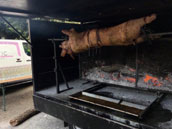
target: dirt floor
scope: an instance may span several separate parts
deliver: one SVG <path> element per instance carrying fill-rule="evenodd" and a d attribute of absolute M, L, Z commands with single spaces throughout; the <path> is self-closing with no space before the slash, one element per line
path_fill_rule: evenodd
<path fill-rule="evenodd" d="M 33 99 L 32 101 L 33 88 L 31 84 L 27 84 L 23 85 L 19 85 L 14 87 L 10 87 L 6 89 L 6 110 L 8 110 L 4 112 L 2 109 L 2 97 L 0 93 L 0 129 L 65 129 L 63 126 L 63 121 L 57 119 L 44 113 L 40 113 L 31 118 L 22 124 L 16 127 L 11 127 L 9 123 L 10 119 L 11 119 L 27 110 L 28 109 L 33 108 Z"/>

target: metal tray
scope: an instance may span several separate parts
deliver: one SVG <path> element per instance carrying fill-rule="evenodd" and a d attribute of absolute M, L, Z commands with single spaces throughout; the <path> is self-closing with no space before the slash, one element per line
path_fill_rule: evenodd
<path fill-rule="evenodd" d="M 101 107 L 119 112 L 136 117 L 140 119 L 142 119 L 145 114 L 151 107 L 153 105 L 159 101 L 164 95 L 163 94 L 159 95 L 158 95 L 155 93 L 143 91 L 137 91 L 134 89 L 129 89 L 111 86 L 102 85 L 98 85 L 90 89 L 74 94 L 68 97 L 72 100 L 75 100 L 83 102 Z M 110 90 L 109 91 L 109 92 L 106 91 Z"/>

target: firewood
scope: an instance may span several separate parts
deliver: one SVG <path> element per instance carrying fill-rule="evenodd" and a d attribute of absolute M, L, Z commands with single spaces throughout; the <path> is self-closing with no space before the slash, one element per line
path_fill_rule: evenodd
<path fill-rule="evenodd" d="M 116 26 L 111 27 L 107 28 L 97 29 L 88 30 L 80 33 L 76 32 L 73 28 L 69 30 L 62 30 L 62 34 L 63 33 L 69 36 L 69 40 L 62 42 L 63 43 L 59 46 L 62 48 L 61 56 L 63 57 L 67 54 L 69 54 L 73 59 L 73 54 L 75 53 L 79 53 L 89 49 L 90 48 L 94 47 L 109 46 L 113 46 L 118 45 L 122 46 L 126 46 L 143 42 L 145 39 L 146 38 L 142 35 L 141 34 L 141 28 L 145 25 L 150 23 L 156 19 L 156 15 L 154 14 L 152 14 L 152 15 L 128 21 L 123 23 Z"/>
<path fill-rule="evenodd" d="M 39 113 L 40 112 L 34 109 L 30 109 L 26 111 L 14 118 L 15 119 L 10 120 L 10 122 L 9 122 L 11 126 L 14 126 L 12 127 L 19 125 L 20 124 L 31 117 Z"/>

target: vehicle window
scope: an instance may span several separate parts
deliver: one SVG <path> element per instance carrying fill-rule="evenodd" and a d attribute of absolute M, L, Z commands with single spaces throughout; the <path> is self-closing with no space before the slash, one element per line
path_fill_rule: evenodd
<path fill-rule="evenodd" d="M 27 55 L 30 56 L 31 56 L 31 48 L 29 44 L 24 42 L 23 45 L 24 50 Z"/>

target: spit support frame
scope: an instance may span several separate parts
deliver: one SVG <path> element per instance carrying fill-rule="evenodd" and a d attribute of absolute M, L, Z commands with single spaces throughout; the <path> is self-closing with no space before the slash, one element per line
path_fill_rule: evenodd
<path fill-rule="evenodd" d="M 54 70 L 56 78 L 56 90 L 57 94 L 61 93 L 68 90 L 73 89 L 73 87 L 70 87 L 67 80 L 65 76 L 62 68 L 57 56 L 57 49 L 56 49 L 57 47 L 57 43 L 55 42 L 59 41 L 63 41 L 66 39 L 48 39 L 49 42 L 50 40 L 53 44 L 54 50 L 54 55 L 53 59 L 55 60 L 55 66 Z M 60 90 L 59 77 L 59 72 L 60 72 L 64 81 L 66 85 L 66 89 L 62 90 Z"/>

